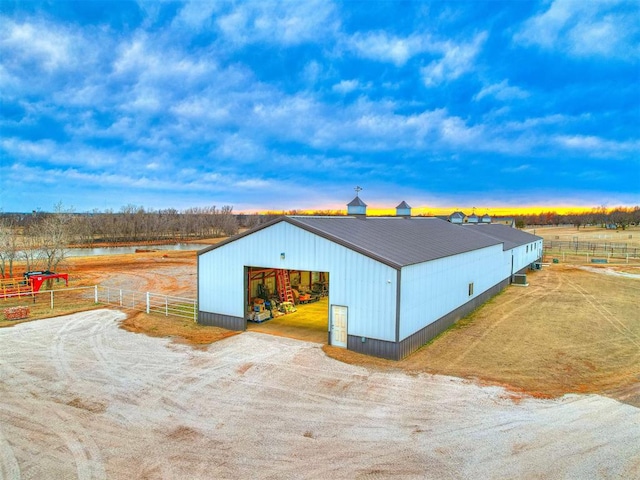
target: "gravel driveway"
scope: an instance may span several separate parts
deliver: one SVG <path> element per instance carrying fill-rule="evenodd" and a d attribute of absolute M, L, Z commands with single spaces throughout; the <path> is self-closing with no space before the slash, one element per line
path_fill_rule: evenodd
<path fill-rule="evenodd" d="M 325 356 L 318 344 L 247 332 L 199 349 L 118 329 L 123 313 L 110 310 L 98 310 L 0 329 L 0 478 L 158 479 L 275 478 L 640 478 L 640 409 L 596 395 L 569 395 L 556 400 L 525 399 L 515 402 L 499 387 L 481 387 L 452 377 L 383 372 L 340 363 Z"/>

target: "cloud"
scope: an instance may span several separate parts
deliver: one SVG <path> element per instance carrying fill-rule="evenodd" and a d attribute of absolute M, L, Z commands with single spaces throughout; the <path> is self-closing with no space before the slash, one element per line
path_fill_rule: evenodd
<path fill-rule="evenodd" d="M 381 62 L 389 62 L 401 67 L 411 58 L 418 54 L 434 50 L 434 47 L 427 36 L 412 35 L 405 37 L 399 37 L 390 35 L 382 30 L 377 32 L 357 33 L 353 35 L 346 40 L 346 46 L 360 57 L 370 59 Z"/>
<path fill-rule="evenodd" d="M 200 30 L 207 26 L 213 21 L 212 16 L 221 8 L 221 3 L 216 1 L 208 2 L 204 2 L 200 0 L 188 0 L 178 13 L 173 22 L 175 25 L 187 27 L 185 28 Z"/>
<path fill-rule="evenodd" d="M 35 65 L 47 71 L 51 71 L 68 67 L 74 60 L 75 56 L 73 51 L 74 39 L 64 28 L 54 30 L 41 23 L 19 23 L 3 18 L 0 24 L 0 31 L 4 32 L 0 38 L 0 46 L 5 56 L 9 53 L 15 57 L 19 57 L 19 62 L 24 65 Z"/>
<path fill-rule="evenodd" d="M 506 173 L 513 173 L 526 172 L 532 170 L 532 169 L 531 165 L 527 164 L 517 165 L 519 166 L 510 167 L 506 167 L 501 169 L 500 171 Z"/>
<path fill-rule="evenodd" d="M 445 191 L 415 165 L 429 165 L 430 177 L 449 185 L 492 170 L 498 180 L 501 167 L 513 172 L 546 167 L 557 159 L 565 163 L 586 159 L 593 170 L 609 168 L 613 163 L 635 165 L 638 150 L 635 70 L 624 64 L 603 65 L 601 56 L 615 47 L 631 55 L 638 44 L 637 29 L 628 22 L 630 7 L 619 3 L 545 3 L 537 15 L 518 25 L 510 16 L 517 8 L 498 14 L 490 8 L 483 17 L 465 2 L 444 8 L 407 3 L 407 17 L 387 29 L 389 15 L 397 6 L 382 4 L 376 12 L 349 3 L 226 1 L 203 4 L 198 0 L 187 3 L 143 3 L 144 11 L 128 11 L 96 12 L 92 18 L 47 3 L 0 14 L 0 91 L 2 96 L 0 190 L 29 191 L 41 175 L 54 185 L 65 185 L 56 195 L 78 192 L 82 181 L 97 188 L 92 206 L 104 207 L 107 195 L 126 204 L 129 185 L 138 185 L 133 203 L 150 200 L 177 204 L 224 190 L 227 197 L 261 205 L 265 183 L 278 186 L 273 204 L 299 206 L 299 199 L 329 198 L 356 178 L 387 191 L 412 186 L 421 191 Z M 554 55 L 554 70 L 547 75 L 531 75 L 541 58 L 537 50 L 557 48 L 581 59 L 578 66 Z M 513 33 L 513 25 L 520 29 L 513 38 L 530 48 L 506 48 L 498 40 Z M 32 167 L 30 176 L 4 175 L 12 164 Z M 164 195 L 156 186 L 181 191 L 179 196 Z"/>
<path fill-rule="evenodd" d="M 601 137 L 589 135 L 568 135 L 556 135 L 551 138 L 555 143 L 569 150 L 579 152 L 583 152 L 591 156 L 598 157 L 613 158 L 621 154 L 637 152 L 640 148 L 640 141 L 635 140 L 621 141 L 609 140 Z"/>
<path fill-rule="evenodd" d="M 447 43 L 444 56 L 438 60 L 436 60 L 421 69 L 421 73 L 425 86 L 430 87 L 434 87 L 456 79 L 468 72 L 473 70 L 475 66 L 475 61 L 487 37 L 486 31 L 477 35 L 472 42 L 464 44 L 456 44 L 452 42 Z"/>
<path fill-rule="evenodd" d="M 3 151 L 18 158 L 30 158 L 43 159 L 53 155 L 56 150 L 57 146 L 53 141 L 49 140 L 31 141 L 23 140 L 19 138 L 4 138 L 0 143 Z"/>
<path fill-rule="evenodd" d="M 339 24 L 333 5 L 329 2 L 318 0 L 311 0 L 303 2 L 292 0 L 275 3 L 268 1 L 252 1 L 235 4 L 232 11 L 218 17 L 217 22 L 218 27 L 226 39 L 237 46 L 258 43 L 279 44 L 288 46 L 311 42 L 324 42 L 328 36 L 333 36 Z"/>
<path fill-rule="evenodd" d="M 332 85 L 332 91 L 343 94 L 347 94 L 362 88 L 358 80 L 353 79 L 351 80 L 343 80 L 336 84 Z"/>
<path fill-rule="evenodd" d="M 639 50 L 640 27 L 636 2 L 612 1 L 591 1 L 555 0 L 549 6 L 547 10 L 527 20 L 513 38 L 515 43 L 527 46 L 538 46 L 547 50 L 558 50 L 572 56 L 582 57 L 595 56 L 610 56 L 636 62 Z"/>
<path fill-rule="evenodd" d="M 259 159 L 263 159 L 267 156 L 267 152 L 261 144 L 254 139 L 240 134 L 235 133 L 223 136 L 218 145 L 212 152 L 212 156 L 227 159 L 233 160 L 239 164 L 245 164 L 253 162 Z"/>
<path fill-rule="evenodd" d="M 205 80 L 217 70 L 217 66 L 208 55 L 201 55 L 200 52 L 188 53 L 180 48 L 157 44 L 157 38 L 150 37 L 146 34 L 139 34 L 134 38 L 124 42 L 119 46 L 117 56 L 112 62 L 113 74 L 124 78 L 129 77 L 148 82 L 162 80 L 180 82 L 173 85 L 182 88 L 187 84 Z"/>
<path fill-rule="evenodd" d="M 498 100 L 503 101 L 522 99 L 529 97 L 529 93 L 517 87 L 510 86 L 508 80 L 504 80 L 497 84 L 492 84 L 484 87 L 472 98 L 477 101 L 487 97 L 492 97 Z"/>
<path fill-rule="evenodd" d="M 254 178 L 235 182 L 234 185 L 235 187 L 247 189 L 252 189 L 256 188 L 263 189 L 267 188 L 271 186 L 271 182 L 257 178 Z"/>

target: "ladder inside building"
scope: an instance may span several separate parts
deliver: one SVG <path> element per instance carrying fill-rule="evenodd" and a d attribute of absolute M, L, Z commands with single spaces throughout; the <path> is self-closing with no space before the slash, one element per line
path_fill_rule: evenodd
<path fill-rule="evenodd" d="M 280 269 L 276 269 L 277 286 L 280 302 L 287 302 L 294 303 L 294 299 L 290 283 L 290 279 L 288 270 Z"/>

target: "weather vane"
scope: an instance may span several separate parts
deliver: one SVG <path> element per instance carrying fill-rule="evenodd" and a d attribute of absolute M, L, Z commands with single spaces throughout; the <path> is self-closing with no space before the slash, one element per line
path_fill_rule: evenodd
<path fill-rule="evenodd" d="M 359 192 L 363 190 L 360 186 L 356 186 L 354 189 L 356 193 L 356 197 L 358 197 Z"/>

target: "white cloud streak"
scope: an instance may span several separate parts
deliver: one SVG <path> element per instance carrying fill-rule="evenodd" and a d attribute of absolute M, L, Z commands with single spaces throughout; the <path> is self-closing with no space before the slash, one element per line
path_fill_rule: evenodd
<path fill-rule="evenodd" d="M 640 51 L 639 42 L 640 36 L 640 22 L 638 22 L 638 6 L 636 2 L 613 1 L 590 1 L 554 0 L 545 11 L 529 19 L 514 36 L 514 42 L 527 46 L 538 46 L 547 50 L 560 50 L 571 56 L 583 57 L 596 56 L 610 56 L 636 62 Z"/>
<path fill-rule="evenodd" d="M 227 41 L 236 46 L 241 47 L 249 44 L 262 43 L 289 45 L 295 45 L 310 42 L 318 42 L 335 32 L 339 25 L 333 5 L 329 2 L 318 0 L 310 0 L 305 2 L 293 1 L 283 1 L 276 4 L 269 1 L 251 1 L 234 4 L 231 11 L 219 17 L 216 22 L 218 27 Z"/>
<path fill-rule="evenodd" d="M 508 80 L 504 80 L 497 84 L 493 84 L 483 87 L 481 91 L 474 96 L 474 100 L 478 101 L 486 97 L 492 97 L 501 101 L 506 101 L 522 99 L 529 97 L 531 95 L 524 90 L 514 86 L 510 86 Z"/>
<path fill-rule="evenodd" d="M 404 65 L 408 60 L 417 55 L 427 52 L 437 51 L 441 48 L 433 43 L 427 35 L 414 35 L 406 37 L 400 37 L 391 35 L 383 31 L 373 31 L 375 32 L 357 33 L 349 37 L 345 41 L 346 47 L 361 57 L 381 62 L 389 62 L 399 66 Z"/>
<path fill-rule="evenodd" d="M 475 61 L 487 37 L 487 32 L 476 35 L 472 42 L 464 44 L 456 44 L 452 42 L 448 42 L 443 57 L 432 62 L 421 70 L 424 83 L 427 87 L 434 87 L 453 80 L 475 69 Z"/>

